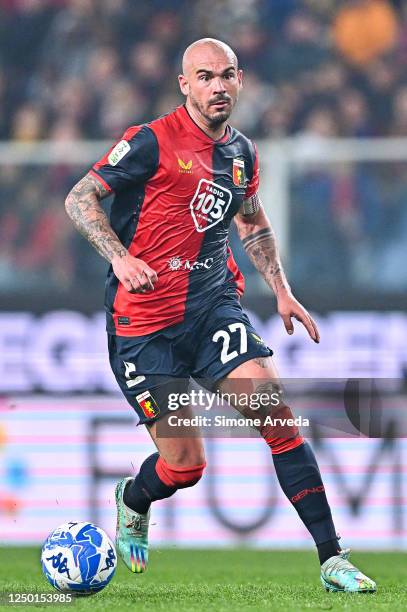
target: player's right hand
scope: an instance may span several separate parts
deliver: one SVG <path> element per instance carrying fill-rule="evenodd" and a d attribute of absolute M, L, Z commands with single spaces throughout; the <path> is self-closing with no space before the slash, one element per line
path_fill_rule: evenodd
<path fill-rule="evenodd" d="M 142 260 L 134 257 L 127 252 L 123 257 L 116 255 L 111 262 L 114 273 L 117 278 L 130 293 L 145 293 L 154 290 L 154 285 L 158 279 L 157 273 Z"/>

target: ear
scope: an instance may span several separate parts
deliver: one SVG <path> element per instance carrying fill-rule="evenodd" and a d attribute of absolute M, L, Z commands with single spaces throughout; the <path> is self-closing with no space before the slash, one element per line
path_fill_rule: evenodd
<path fill-rule="evenodd" d="M 186 96 L 189 94 L 189 84 L 187 78 L 183 75 L 182 74 L 178 76 L 178 79 L 181 92 Z"/>
<path fill-rule="evenodd" d="M 243 70 L 239 69 L 237 73 L 238 83 L 239 81 L 239 89 L 242 89 L 243 85 Z"/>

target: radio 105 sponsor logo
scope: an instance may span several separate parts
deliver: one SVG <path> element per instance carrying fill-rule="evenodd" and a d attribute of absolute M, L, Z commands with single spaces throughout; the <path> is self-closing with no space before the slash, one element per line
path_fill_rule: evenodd
<path fill-rule="evenodd" d="M 202 178 L 198 183 L 198 187 L 190 204 L 191 214 L 198 232 L 202 232 L 206 231 L 221 221 L 224 217 L 230 205 L 232 198 L 232 194 L 229 189 L 222 187 L 211 181 Z"/>

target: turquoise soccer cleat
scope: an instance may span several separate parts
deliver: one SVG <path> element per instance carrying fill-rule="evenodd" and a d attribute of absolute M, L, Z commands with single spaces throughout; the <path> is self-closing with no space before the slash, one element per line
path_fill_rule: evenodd
<path fill-rule="evenodd" d="M 338 555 L 332 557 L 325 561 L 321 567 L 321 581 L 324 587 L 327 591 L 336 592 L 372 593 L 376 591 L 376 583 L 358 570 L 348 559 L 350 553 L 350 549 L 340 551 Z"/>
<path fill-rule="evenodd" d="M 146 569 L 148 561 L 148 531 L 150 516 L 150 510 L 145 514 L 138 513 L 126 506 L 123 500 L 123 495 L 126 485 L 134 478 L 128 477 L 123 479 L 117 484 L 115 494 L 117 509 L 116 540 L 117 551 L 128 568 L 134 573 L 143 573 Z"/>

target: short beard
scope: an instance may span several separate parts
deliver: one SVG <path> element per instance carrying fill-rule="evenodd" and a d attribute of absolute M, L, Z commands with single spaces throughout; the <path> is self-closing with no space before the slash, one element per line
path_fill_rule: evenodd
<path fill-rule="evenodd" d="M 208 126 L 212 129 L 216 129 L 222 124 L 226 122 L 230 116 L 233 109 L 234 104 L 231 105 L 230 111 L 218 111 L 215 117 L 212 117 L 206 114 L 201 104 L 190 94 L 189 97 L 192 104 L 204 118 L 208 122 Z"/>

